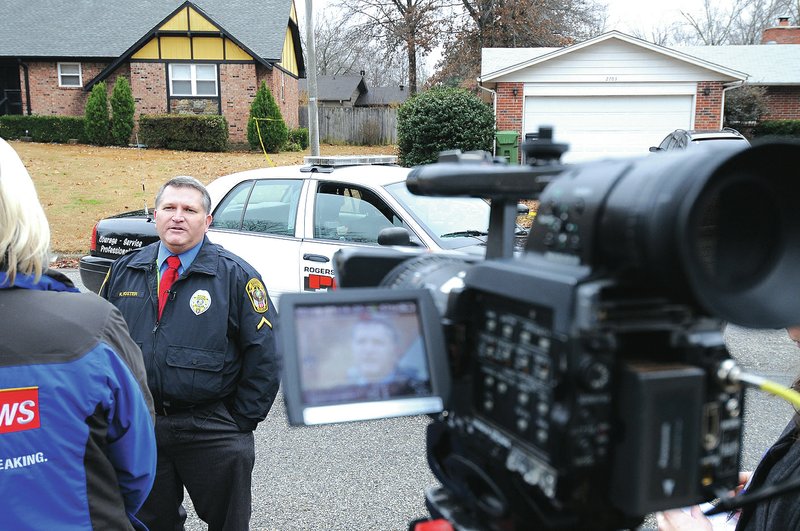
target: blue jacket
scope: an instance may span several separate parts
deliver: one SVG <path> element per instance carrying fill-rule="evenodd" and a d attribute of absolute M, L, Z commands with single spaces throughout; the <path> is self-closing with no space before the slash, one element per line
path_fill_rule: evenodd
<path fill-rule="evenodd" d="M 151 399 L 146 387 L 141 353 L 129 337 L 124 320 L 115 308 L 92 293 L 79 294 L 61 274 L 49 272 L 36 284 L 28 277 L 18 275 L 14 287 L 9 288 L 4 274 L 0 274 L 0 410 L 0 527 L 11 530 L 38 529 L 77 530 L 143 528 L 133 517 L 150 492 L 155 475 L 156 455 Z"/>
<path fill-rule="evenodd" d="M 248 263 L 206 238 L 193 262 L 172 285 L 171 294 L 160 320 L 156 319 L 158 274 L 155 266 L 159 242 L 128 253 L 115 261 L 99 293 L 120 309 L 127 322 L 132 338 L 141 346 L 149 385 L 157 410 L 162 407 L 179 409 L 224 402 L 241 431 L 252 431 L 266 416 L 278 391 L 279 371 L 273 327 L 275 314 L 260 276 Z"/>

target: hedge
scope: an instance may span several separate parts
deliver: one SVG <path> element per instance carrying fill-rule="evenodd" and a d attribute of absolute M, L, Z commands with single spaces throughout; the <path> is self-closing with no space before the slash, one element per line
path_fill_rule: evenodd
<path fill-rule="evenodd" d="M 152 148 L 158 148 L 195 151 L 225 151 L 228 147 L 228 124 L 224 116 L 218 115 L 142 115 L 139 120 L 139 136 L 140 142 Z"/>
<path fill-rule="evenodd" d="M 49 142 L 66 143 L 71 140 L 76 140 L 80 143 L 87 143 L 84 127 L 84 117 L 65 116 L 15 115 L 0 116 L 0 137 L 7 139 L 19 139 L 26 136 L 31 137 L 34 142 Z"/>
<path fill-rule="evenodd" d="M 752 133 L 754 137 L 775 136 L 792 137 L 796 137 L 800 138 L 800 120 L 767 120 L 759 123 L 754 127 Z"/>
<path fill-rule="evenodd" d="M 305 150 L 309 145 L 309 132 L 307 128 L 299 128 L 295 129 L 290 129 L 288 133 L 288 142 L 298 144 L 301 149 Z"/>
<path fill-rule="evenodd" d="M 397 119 L 398 152 L 401 166 L 410 166 L 436 162 L 441 151 L 455 149 L 466 151 L 480 150 L 491 151 L 495 122 L 492 108 L 466 89 L 442 87 L 435 87 L 429 90 L 419 93 L 409 99 L 399 107 Z"/>

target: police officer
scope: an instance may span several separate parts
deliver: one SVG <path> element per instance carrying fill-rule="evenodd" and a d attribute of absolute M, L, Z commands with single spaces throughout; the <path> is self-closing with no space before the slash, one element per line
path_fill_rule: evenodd
<path fill-rule="evenodd" d="M 274 312 L 260 275 L 245 261 L 208 240 L 205 234 L 212 220 L 209 195 L 202 183 L 191 177 L 176 177 L 165 183 L 156 195 L 155 222 L 160 241 L 122 256 L 113 264 L 99 293 L 120 309 L 134 339 L 141 345 L 149 386 L 155 403 L 158 462 L 156 482 L 138 517 L 154 531 L 182 529 L 186 516 L 182 503 L 184 486 L 188 492 L 199 517 L 208 523 L 210 530 L 247 530 L 251 512 L 251 477 L 254 464 L 254 429 L 266 416 L 277 393 L 279 378 L 273 330 Z"/>
<path fill-rule="evenodd" d="M 131 339 L 122 317 L 114 306 L 92 294 L 81 294 L 64 275 L 48 269 L 50 230 L 30 176 L 12 147 L 0 138 L 0 339 L 0 528 L 11 530 L 28 529 L 119 530 L 144 529 L 134 516 L 146 499 L 156 473 L 156 443 L 153 433 L 152 404 L 139 348 Z"/>

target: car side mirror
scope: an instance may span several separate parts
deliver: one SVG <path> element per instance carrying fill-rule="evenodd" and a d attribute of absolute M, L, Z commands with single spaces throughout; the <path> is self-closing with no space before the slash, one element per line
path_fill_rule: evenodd
<path fill-rule="evenodd" d="M 660 147 L 652 146 L 650 147 L 649 148 L 649 152 L 655 153 L 656 152 L 662 151 L 662 149 Z"/>
<path fill-rule="evenodd" d="M 378 234 L 377 241 L 379 245 L 386 246 L 419 246 L 419 243 L 411 241 L 410 231 L 402 227 L 389 227 L 381 230 Z"/>

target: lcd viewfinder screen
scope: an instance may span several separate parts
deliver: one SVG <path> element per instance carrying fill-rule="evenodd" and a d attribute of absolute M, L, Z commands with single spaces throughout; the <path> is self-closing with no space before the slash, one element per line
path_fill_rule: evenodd
<path fill-rule="evenodd" d="M 281 302 L 281 334 L 284 340 L 284 384 L 290 420 L 293 424 L 319 424 L 438 412 L 443 409 L 442 393 L 447 386 L 446 369 L 438 359 L 444 356 L 440 319 L 426 290 L 407 290 L 402 292 L 372 289 L 350 289 L 326 293 L 283 296 Z"/>

